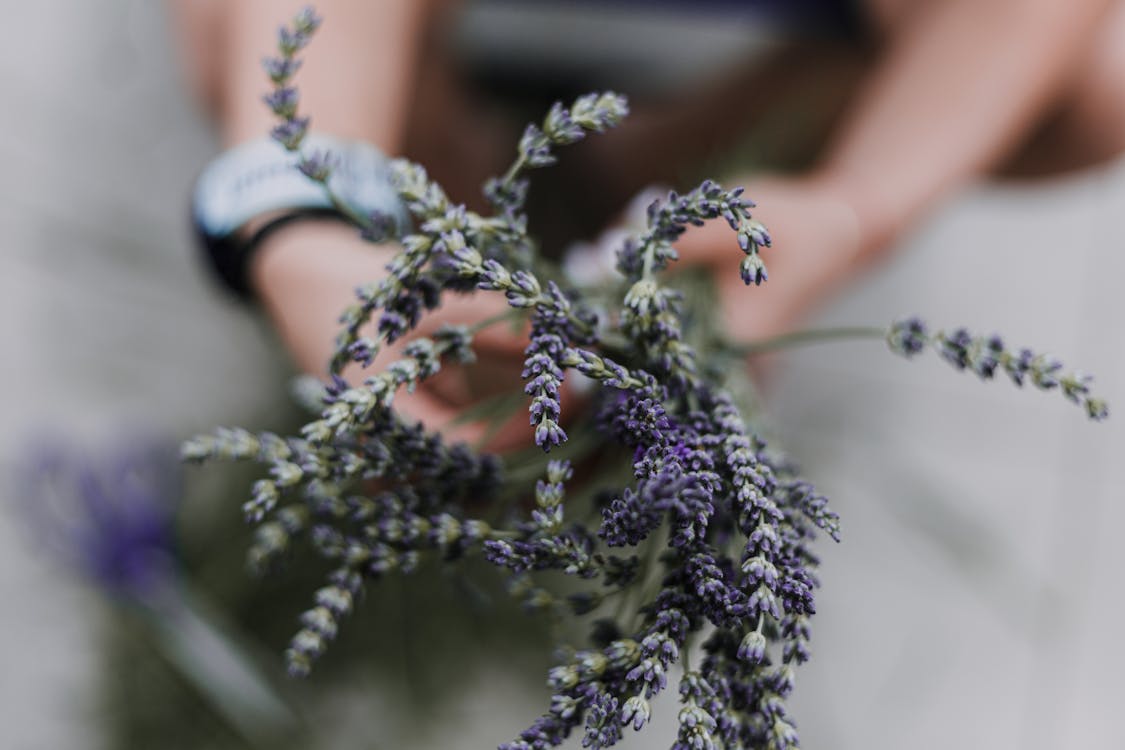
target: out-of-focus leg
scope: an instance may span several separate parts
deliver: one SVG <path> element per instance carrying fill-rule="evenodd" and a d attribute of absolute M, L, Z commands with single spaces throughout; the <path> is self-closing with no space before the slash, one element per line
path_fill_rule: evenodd
<path fill-rule="evenodd" d="M 1070 82 L 1019 150 L 996 170 L 999 175 L 1022 177 L 1047 176 L 1104 162 L 1125 151 L 1125 2 L 1119 2 L 1088 47 L 1088 55 L 1072 70 Z M 893 39 L 911 15 L 930 4 L 944 0 L 864 0 L 863 5 L 871 24 L 884 39 Z"/>
<path fill-rule="evenodd" d="M 1051 116 L 1014 162 L 1005 169 L 1005 173 L 1022 176 L 1045 175 L 1092 165 L 1111 159 L 1125 151 L 1125 3 L 1119 3 L 1090 46 L 1089 54 L 1074 72 L 1073 81 Z"/>

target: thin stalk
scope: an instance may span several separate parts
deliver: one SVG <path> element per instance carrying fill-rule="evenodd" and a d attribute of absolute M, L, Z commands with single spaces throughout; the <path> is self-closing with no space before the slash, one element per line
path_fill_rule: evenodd
<path fill-rule="evenodd" d="M 336 210 L 361 229 L 369 229 L 371 225 L 370 218 L 361 214 L 356 211 L 333 190 L 324 183 L 324 191 Z"/>
<path fill-rule="evenodd" d="M 510 183 L 515 180 L 523 169 L 527 162 L 526 155 L 521 153 L 515 161 L 510 166 L 503 177 L 501 181 L 505 183 Z"/>
<path fill-rule="evenodd" d="M 517 320 L 526 314 L 523 309 L 513 308 L 479 321 L 468 327 L 468 331 L 472 336 L 478 333 L 482 330 L 498 323 L 510 320 L 513 321 Z"/>
<path fill-rule="evenodd" d="M 884 339 L 887 335 L 886 328 L 876 327 L 853 326 L 802 330 L 748 343 L 725 343 L 721 345 L 727 353 L 745 356 L 751 356 L 807 344 L 826 343 L 843 340 L 860 339 Z"/>

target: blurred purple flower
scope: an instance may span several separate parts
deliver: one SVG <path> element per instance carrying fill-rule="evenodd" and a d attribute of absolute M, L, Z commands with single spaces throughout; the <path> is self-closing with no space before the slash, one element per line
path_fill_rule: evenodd
<path fill-rule="evenodd" d="M 17 473 L 20 499 L 40 547 L 96 584 L 103 592 L 120 599 L 148 601 L 173 583 L 175 566 L 173 516 L 180 497 L 179 463 L 172 447 L 134 439 L 95 453 L 57 440 L 41 443 Z"/>

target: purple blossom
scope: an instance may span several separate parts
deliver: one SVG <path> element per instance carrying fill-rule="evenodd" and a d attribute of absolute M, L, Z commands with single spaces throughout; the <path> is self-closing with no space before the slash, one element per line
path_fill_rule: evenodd
<path fill-rule="evenodd" d="M 304 154 L 302 154 L 297 166 L 299 171 L 311 180 L 322 183 L 327 182 L 339 160 L 330 151 L 322 150 Z M 294 113 L 295 111 L 296 99 L 294 95 Z M 283 114 L 284 117 L 293 116 Z"/>
<path fill-rule="evenodd" d="M 1035 356 L 1033 352 L 1029 349 L 1024 348 L 1015 353 L 1007 358 L 1004 363 L 1004 369 L 1015 384 L 1022 387 L 1027 376 L 1031 370 L 1034 362 Z"/>
<path fill-rule="evenodd" d="M 505 181 L 498 178 L 489 178 L 484 187 L 484 193 L 486 197 L 495 208 L 502 213 L 512 216 L 517 212 L 522 209 L 526 201 L 529 184 L 528 179 L 522 179 Z"/>
<path fill-rule="evenodd" d="M 280 123 L 271 130 L 271 137 L 291 152 L 299 148 L 308 130 L 310 118 L 306 117 L 294 117 Z"/>
<path fill-rule="evenodd" d="M 262 59 L 262 65 L 271 81 L 276 85 L 280 86 L 286 84 L 301 66 L 301 61 L 298 59 L 282 57 L 267 57 Z"/>
<path fill-rule="evenodd" d="M 555 102 L 550 109 L 544 123 L 544 134 L 553 144 L 564 145 L 576 142 L 583 139 L 585 135 L 583 128 L 572 116 L 568 108 L 560 102 Z"/>
<path fill-rule="evenodd" d="M 363 239 L 376 244 L 386 242 L 398 237 L 402 231 L 396 216 L 390 213 L 378 211 L 371 211 L 367 217 L 367 222 L 360 231 Z M 311 179 L 316 179 L 315 175 L 310 175 Z"/>
<path fill-rule="evenodd" d="M 760 664 L 765 660 L 767 643 L 766 639 L 762 633 L 755 630 L 748 632 L 741 642 L 737 654 L 739 659 L 751 664 Z"/>
<path fill-rule="evenodd" d="M 758 254 L 753 253 L 747 255 L 742 261 L 740 267 L 740 275 L 745 285 L 760 285 L 769 278 L 764 263 Z"/>
<path fill-rule="evenodd" d="M 544 132 L 537 126 L 533 124 L 528 124 L 525 129 L 519 143 L 519 151 L 529 167 L 539 167 L 550 166 L 558 160 L 551 152 L 551 142 Z"/>
<path fill-rule="evenodd" d="M 106 451 L 91 454 L 57 442 L 45 443 L 17 474 L 26 512 L 44 547 L 112 597 L 144 602 L 175 585 L 175 555 L 173 515 L 180 496 L 178 465 L 174 453 L 157 444 L 145 445 L 138 438 L 133 445 L 123 442 Z"/>
<path fill-rule="evenodd" d="M 626 487 L 620 498 L 614 498 L 602 512 L 602 522 L 597 533 L 610 547 L 634 546 L 640 543 L 659 527 L 667 504 L 678 486 L 674 484 L 655 482 L 647 482 L 642 486 L 647 491 L 643 494 Z"/>
<path fill-rule="evenodd" d="M 1108 408 L 1105 401 L 1089 392 L 1092 379 L 1086 374 L 1065 372 L 1061 361 L 1048 355 L 1035 353 L 1027 349 L 1014 350 L 1007 348 L 999 336 L 974 337 L 966 328 L 959 328 L 949 333 L 939 332 L 932 339 L 943 359 L 958 370 L 971 370 L 982 379 L 992 379 L 997 370 L 1003 370 L 1018 387 L 1028 382 L 1041 390 L 1052 390 L 1058 388 L 1064 397 L 1083 408 L 1091 419 L 1100 420 L 1108 416 Z M 891 349 L 908 355 L 920 350 L 927 339 L 924 324 L 915 319 L 894 324 L 887 337 Z"/>
<path fill-rule="evenodd" d="M 298 93 L 296 89 L 288 86 L 279 86 L 263 97 L 264 102 L 276 116 L 288 120 L 295 117 L 298 104 Z"/>
<path fill-rule="evenodd" d="M 586 720 L 586 731 L 581 746 L 595 750 L 612 746 L 622 738 L 622 726 L 618 709 L 619 701 L 617 697 L 608 692 L 598 692 L 589 703 Z"/>
<path fill-rule="evenodd" d="M 888 344 L 893 351 L 907 357 L 911 357 L 923 351 L 929 340 L 929 334 L 925 323 L 920 318 L 912 317 L 894 322 L 887 337 Z"/>

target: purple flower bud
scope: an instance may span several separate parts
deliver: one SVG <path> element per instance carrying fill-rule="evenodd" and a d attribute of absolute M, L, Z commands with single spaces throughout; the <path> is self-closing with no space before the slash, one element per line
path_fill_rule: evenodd
<path fill-rule="evenodd" d="M 650 720 L 651 714 L 650 704 L 641 696 L 637 695 L 627 699 L 621 712 L 621 723 L 625 725 L 632 724 L 634 730 L 638 731 Z"/>
<path fill-rule="evenodd" d="M 298 169 L 311 180 L 322 183 L 326 181 L 332 173 L 336 159 L 330 151 L 316 151 L 302 156 L 298 163 Z"/>
<path fill-rule="evenodd" d="M 907 357 L 911 357 L 921 352 L 928 342 L 928 332 L 925 323 L 916 316 L 893 323 L 888 335 L 887 342 L 892 351 Z"/>
<path fill-rule="evenodd" d="M 756 247 L 769 247 L 772 243 L 772 239 L 766 227 L 760 222 L 749 218 L 742 226 L 741 233 L 747 236 L 750 242 Z"/>
<path fill-rule="evenodd" d="M 1108 405 L 1104 399 L 1091 397 L 1086 399 L 1085 406 L 1089 417 L 1096 421 L 1101 421 L 1108 418 L 1109 412 Z"/>
<path fill-rule="evenodd" d="M 765 657 L 767 646 L 767 641 L 764 635 L 758 631 L 754 630 L 747 633 L 741 642 L 737 652 L 737 657 L 742 660 L 750 664 L 759 664 L 763 662 Z"/>
<path fill-rule="evenodd" d="M 296 31 L 307 36 L 312 34 L 318 29 L 321 24 L 323 19 L 317 15 L 313 7 L 307 6 L 299 11 L 292 21 L 293 26 Z"/>
<path fill-rule="evenodd" d="M 303 32 L 298 29 L 291 29 L 285 26 L 278 28 L 278 48 L 285 57 L 292 57 L 307 45 L 309 40 L 309 34 Z"/>
<path fill-rule="evenodd" d="M 752 284 L 756 285 L 760 285 L 768 279 L 767 271 L 764 263 L 758 254 L 754 253 L 745 256 L 740 265 L 740 275 L 744 283 L 748 286 Z"/>
<path fill-rule="evenodd" d="M 273 83 L 280 86 L 285 84 L 296 72 L 301 67 L 301 62 L 299 59 L 278 57 L 268 57 L 262 59 L 262 64 L 267 74 Z"/>
<path fill-rule="evenodd" d="M 271 137 L 290 151 L 294 151 L 299 148 L 308 130 L 310 119 L 306 117 L 288 119 L 274 127 L 271 132 Z"/>
<path fill-rule="evenodd" d="M 295 117 L 298 104 L 298 93 L 296 89 L 288 86 L 283 86 L 275 89 L 263 97 L 263 100 L 275 115 L 287 120 Z"/>

